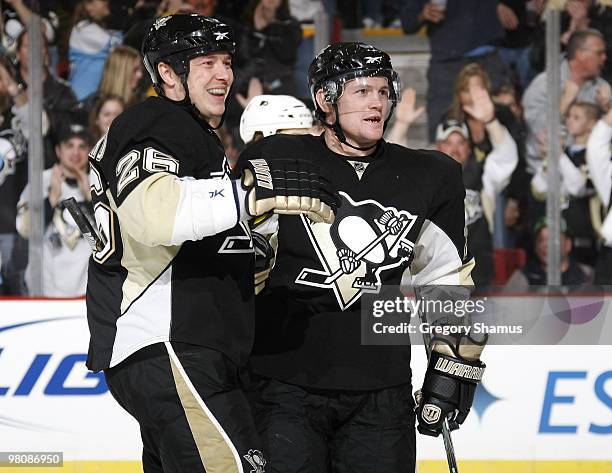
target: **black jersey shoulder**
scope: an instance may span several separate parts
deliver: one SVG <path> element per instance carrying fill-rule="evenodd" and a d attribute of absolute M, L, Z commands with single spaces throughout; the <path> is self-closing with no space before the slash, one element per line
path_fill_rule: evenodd
<path fill-rule="evenodd" d="M 158 97 L 150 97 L 144 101 L 128 108 L 113 121 L 109 133 L 114 135 L 120 140 L 124 137 L 129 137 L 130 139 L 149 138 L 162 140 L 179 141 L 187 140 L 202 132 L 202 128 L 187 110 L 169 100 Z"/>
<path fill-rule="evenodd" d="M 156 97 L 150 97 L 143 102 L 127 109 L 113 121 L 108 134 L 106 150 L 104 160 L 115 162 L 133 149 L 142 150 L 148 147 L 152 147 L 175 158 L 181 162 L 179 175 L 194 175 L 192 170 L 201 168 L 206 162 L 223 156 L 222 146 L 213 131 L 207 130 L 183 107 L 167 99 Z M 106 162 L 107 166 L 113 164 Z"/>
<path fill-rule="evenodd" d="M 429 172 L 438 177 L 449 174 L 456 175 L 461 172 L 461 165 L 456 161 L 446 154 L 436 150 L 413 149 L 391 143 L 385 143 L 385 151 L 386 157 L 392 161 L 394 166 L 416 170 Z"/>
<path fill-rule="evenodd" d="M 428 218 L 440 208 L 448 205 L 449 201 L 463 204 L 465 193 L 462 175 L 462 168 L 460 164 L 449 156 L 437 150 L 410 149 L 399 145 L 385 143 L 385 166 L 394 170 L 398 174 L 403 176 L 405 186 L 418 193 L 426 201 L 430 213 Z"/>
<path fill-rule="evenodd" d="M 444 153 L 436 150 L 411 149 L 396 144 L 385 143 L 385 151 L 386 165 L 394 168 L 401 172 L 411 174 L 425 185 L 431 189 L 440 189 L 446 194 L 449 186 L 453 189 L 463 189 L 462 172 L 462 168 L 460 164 L 452 158 Z"/>
<path fill-rule="evenodd" d="M 319 137 L 307 134 L 301 135 L 275 134 L 250 144 L 242 152 L 240 159 L 264 158 L 273 159 L 277 158 L 280 159 L 312 159 L 313 153 L 322 150 L 322 144 Z"/>

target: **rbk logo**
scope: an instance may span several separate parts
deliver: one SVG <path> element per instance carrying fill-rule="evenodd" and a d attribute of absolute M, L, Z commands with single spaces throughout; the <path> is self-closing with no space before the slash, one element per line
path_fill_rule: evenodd
<path fill-rule="evenodd" d="M 366 61 L 366 64 L 380 64 L 382 59 L 382 56 L 377 56 L 375 57 L 365 57 Z"/>
<path fill-rule="evenodd" d="M 211 199 L 212 199 L 218 196 L 224 197 L 223 190 L 222 188 L 222 190 L 218 190 L 210 191 L 209 194 Z"/>
<path fill-rule="evenodd" d="M 229 32 L 225 31 L 227 32 L 214 32 L 215 38 L 215 40 L 219 41 L 225 39 L 229 39 Z"/>
<path fill-rule="evenodd" d="M 154 24 L 154 28 L 157 30 L 162 27 L 167 23 L 170 18 L 170 16 L 165 16 L 157 19 Z"/>

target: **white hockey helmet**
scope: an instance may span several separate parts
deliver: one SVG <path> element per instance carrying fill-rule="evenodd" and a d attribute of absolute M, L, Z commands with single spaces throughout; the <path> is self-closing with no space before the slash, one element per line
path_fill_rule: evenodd
<path fill-rule="evenodd" d="M 308 129 L 312 127 L 313 117 L 311 112 L 304 103 L 292 96 L 284 95 L 260 95 L 254 97 L 247 105 L 241 117 L 240 126 L 240 135 L 245 144 L 252 141 L 256 132 L 261 132 L 264 137 L 272 135 L 276 133 L 280 130 L 289 129 Z"/>

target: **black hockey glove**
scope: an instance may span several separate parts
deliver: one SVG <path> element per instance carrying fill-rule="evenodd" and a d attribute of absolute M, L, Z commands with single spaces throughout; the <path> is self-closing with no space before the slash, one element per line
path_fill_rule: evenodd
<path fill-rule="evenodd" d="M 312 221 L 319 222 L 332 223 L 338 200 L 337 195 L 328 182 L 319 175 L 317 166 L 305 160 L 291 159 L 275 159 L 271 160 L 259 158 L 244 161 L 241 166 L 242 186 L 247 191 L 246 200 L 246 211 L 253 217 L 262 215 L 270 211 L 282 214 L 306 214 Z"/>
<path fill-rule="evenodd" d="M 415 394 L 416 402 L 416 415 L 418 423 L 417 429 L 422 435 L 437 436 L 441 433 L 444 419 L 448 418 L 450 430 L 455 430 L 464 422 L 470 410 L 477 385 L 481 380 L 486 365 L 478 359 L 484 345 L 477 347 L 476 352 L 472 347 L 470 355 L 477 354 L 467 359 L 459 354 L 461 349 L 442 339 L 434 338 L 432 342 L 432 350 L 422 389 Z"/>
<path fill-rule="evenodd" d="M 251 232 L 255 254 L 255 281 L 255 295 L 259 294 L 264 288 L 273 266 L 275 258 L 275 253 L 268 240 L 265 236 L 257 232 L 253 231 Z"/>

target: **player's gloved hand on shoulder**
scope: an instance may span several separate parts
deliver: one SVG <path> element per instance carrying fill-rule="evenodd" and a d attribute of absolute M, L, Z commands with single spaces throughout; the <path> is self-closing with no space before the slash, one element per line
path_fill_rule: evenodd
<path fill-rule="evenodd" d="M 445 339 L 433 338 L 432 343 L 432 350 L 422 389 L 415 394 L 416 406 L 417 429 L 422 435 L 437 436 L 442 432 L 442 426 L 446 417 L 449 422 L 449 428 L 454 431 L 465 421 L 472 405 L 476 387 L 481 380 L 486 365 L 479 360 L 480 355 L 485 343 L 469 343 L 465 345 L 453 344 Z M 467 337 L 459 337 L 465 340 Z"/>
<path fill-rule="evenodd" d="M 255 231 L 251 232 L 255 254 L 255 264 L 254 268 L 255 274 L 254 278 L 255 290 L 255 295 L 259 294 L 264 288 L 267 280 L 271 272 L 274 263 L 275 257 L 274 251 L 266 237 Z"/>
<path fill-rule="evenodd" d="M 339 199 L 328 181 L 319 174 L 317 166 L 305 160 L 293 159 L 267 159 L 259 158 L 243 160 L 240 167 L 242 185 L 246 192 L 246 210 L 251 217 L 259 216 L 271 211 L 282 214 L 306 214 L 311 220 L 318 222 L 333 223 L 334 215 Z"/>

